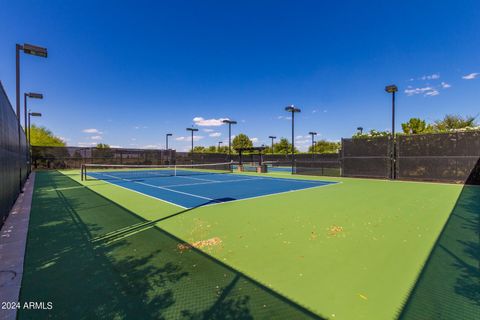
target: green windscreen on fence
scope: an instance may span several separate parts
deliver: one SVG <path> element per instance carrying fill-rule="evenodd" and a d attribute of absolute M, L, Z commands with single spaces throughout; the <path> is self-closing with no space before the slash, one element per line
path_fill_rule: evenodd
<path fill-rule="evenodd" d="M 19 128 L 19 124 L 16 115 L 0 81 L 0 175 L 0 226 L 3 224 L 21 189 L 28 175 L 28 165 L 29 155 L 26 138 L 23 128 Z"/>

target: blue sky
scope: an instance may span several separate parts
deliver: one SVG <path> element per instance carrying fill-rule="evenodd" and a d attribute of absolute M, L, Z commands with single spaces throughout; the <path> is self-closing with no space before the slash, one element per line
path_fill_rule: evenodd
<path fill-rule="evenodd" d="M 170 144 L 179 151 L 188 150 L 190 143 L 185 128 L 194 124 L 200 129 L 195 144 L 212 145 L 227 139 L 228 127 L 212 125 L 224 117 L 239 121 L 232 133 L 247 133 L 257 145 L 268 142 L 268 135 L 290 137 L 290 122 L 283 107 L 293 103 L 303 109 L 296 122 L 297 143 L 304 151 L 310 141 L 305 137 L 309 131 L 317 131 L 320 138 L 335 140 L 350 136 L 358 126 L 383 130 L 390 127 L 390 97 L 383 91 L 386 84 L 395 83 L 399 87 L 397 125 L 411 117 L 419 117 L 432 121 L 448 113 L 476 115 L 480 112 L 480 1 L 277 1 L 64 1 L 3 1 L 0 13 L 0 78 L 14 104 L 14 49 L 15 43 L 30 43 L 49 47 L 49 58 L 45 59 L 22 55 L 22 90 L 45 93 L 44 101 L 30 101 L 31 109 L 45 114 L 34 122 L 47 127 L 66 139 L 68 144 L 85 146 L 99 142 L 130 148 L 164 147 L 166 131 L 175 134 Z"/>

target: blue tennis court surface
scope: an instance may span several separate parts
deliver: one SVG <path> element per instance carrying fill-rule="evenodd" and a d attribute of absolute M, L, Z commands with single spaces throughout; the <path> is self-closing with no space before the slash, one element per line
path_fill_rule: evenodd
<path fill-rule="evenodd" d="M 90 172 L 87 176 L 100 180 L 152 197 L 186 208 L 191 208 L 200 206 L 264 196 L 330 185 L 337 182 L 292 179 L 289 179 L 231 174 L 210 174 L 206 173 L 189 175 L 189 173 L 175 176 L 160 176 L 146 172 L 139 178 L 141 171 L 122 171 L 120 172 Z"/>

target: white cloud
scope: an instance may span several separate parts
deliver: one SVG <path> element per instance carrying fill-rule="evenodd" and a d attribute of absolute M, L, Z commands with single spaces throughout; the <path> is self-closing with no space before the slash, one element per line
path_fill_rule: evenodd
<path fill-rule="evenodd" d="M 293 119 L 289 116 L 278 116 L 277 119 L 282 120 L 290 120 Z"/>
<path fill-rule="evenodd" d="M 63 137 L 59 137 L 62 141 L 67 142 L 71 140 L 70 138 Z"/>
<path fill-rule="evenodd" d="M 439 94 L 439 91 L 435 90 L 431 90 L 433 91 L 426 92 L 425 95 L 426 96 L 435 96 Z"/>
<path fill-rule="evenodd" d="M 149 145 L 142 146 L 142 148 L 147 149 L 159 149 L 160 147 L 159 145 L 151 144 Z"/>
<path fill-rule="evenodd" d="M 312 110 L 312 114 L 314 114 L 318 112 L 318 110 Z"/>
<path fill-rule="evenodd" d="M 109 147 L 114 148 L 124 148 L 122 146 L 118 145 L 112 145 Z"/>
<path fill-rule="evenodd" d="M 209 136 L 210 137 L 220 137 L 221 135 L 221 133 L 219 132 L 212 132 L 214 133 L 210 133 Z"/>
<path fill-rule="evenodd" d="M 260 140 L 256 137 L 252 137 L 254 138 L 250 138 L 250 139 L 252 142 L 253 143 L 259 142 L 257 141 Z"/>
<path fill-rule="evenodd" d="M 451 85 L 445 82 L 441 82 L 441 87 L 444 89 L 450 88 L 451 86 Z"/>
<path fill-rule="evenodd" d="M 176 137 L 175 140 L 178 141 L 191 141 L 191 136 L 179 136 L 181 137 Z M 193 141 L 198 141 L 204 138 L 204 136 L 200 136 L 194 135 L 193 137 Z"/>
<path fill-rule="evenodd" d="M 434 96 L 439 94 L 439 92 L 434 88 L 429 86 L 421 88 L 414 88 L 410 86 L 404 91 L 407 96 L 411 96 L 420 94 L 424 94 L 426 96 Z"/>
<path fill-rule="evenodd" d="M 203 131 L 208 133 L 213 132 L 215 131 L 212 129 L 205 128 L 207 129 L 203 129 Z"/>
<path fill-rule="evenodd" d="M 133 128 L 136 130 L 149 128 L 146 126 L 134 126 Z"/>
<path fill-rule="evenodd" d="M 91 136 L 90 139 L 95 140 L 102 140 L 102 136 L 98 135 L 94 136 Z"/>
<path fill-rule="evenodd" d="M 202 117 L 194 117 L 193 120 L 194 123 L 199 126 L 219 126 L 223 125 L 223 121 L 225 120 L 229 120 L 228 118 L 210 119 L 205 119 Z"/>
<path fill-rule="evenodd" d="M 134 138 L 131 138 L 131 141 L 136 141 L 138 139 Z"/>
<path fill-rule="evenodd" d="M 94 134 L 92 133 L 101 134 L 103 133 L 98 130 L 99 129 L 92 128 L 87 129 L 81 130 L 85 133 L 89 133 Z"/>
<path fill-rule="evenodd" d="M 430 75 L 425 75 L 420 78 L 422 80 L 435 80 L 440 78 L 440 75 L 438 74 L 434 74 Z"/>
<path fill-rule="evenodd" d="M 480 74 L 480 73 L 472 73 L 462 76 L 462 79 L 469 80 L 471 80 L 477 78 Z"/>
<path fill-rule="evenodd" d="M 94 146 L 98 143 L 94 142 L 78 142 L 78 146 L 82 147 L 93 146 Z"/>

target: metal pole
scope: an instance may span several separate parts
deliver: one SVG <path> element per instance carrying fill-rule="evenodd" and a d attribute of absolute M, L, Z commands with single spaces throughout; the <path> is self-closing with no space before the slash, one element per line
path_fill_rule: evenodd
<path fill-rule="evenodd" d="M 24 130 L 27 130 L 27 95 L 28 94 L 24 93 Z"/>
<path fill-rule="evenodd" d="M 20 45 L 16 44 L 16 110 L 18 130 L 18 155 L 19 177 L 19 189 L 22 193 L 22 172 L 21 141 L 20 108 L 20 51 L 23 47 Z"/>
<path fill-rule="evenodd" d="M 30 139 L 31 136 L 30 131 L 30 114 L 28 114 L 28 127 L 27 125 L 28 129 L 28 139 L 30 145 L 31 143 L 31 139 L 30 141 L 31 137 Z"/>
<path fill-rule="evenodd" d="M 166 136 L 166 150 L 168 150 L 168 133 Z"/>
<path fill-rule="evenodd" d="M 30 113 L 28 113 L 28 144 L 30 152 L 29 151 L 30 164 L 30 168 L 31 170 L 32 162 L 32 150 L 33 152 L 31 145 L 31 131 L 30 127 L 31 127 Z"/>
<path fill-rule="evenodd" d="M 391 166 L 391 170 L 392 170 L 391 174 L 391 178 L 393 179 L 397 178 L 395 176 L 396 171 L 395 154 L 395 92 L 393 92 L 392 95 L 392 147 L 391 154 L 392 152 Z"/>
<path fill-rule="evenodd" d="M 231 161 L 231 124 L 229 121 L 229 161 Z"/>
<path fill-rule="evenodd" d="M 271 152 L 273 155 L 274 151 L 274 140 L 275 139 L 271 138 Z"/>
<path fill-rule="evenodd" d="M 312 158 L 314 161 L 315 157 L 315 152 L 314 148 L 315 150 L 314 140 L 314 136 L 312 133 L 311 137 L 312 135 Z"/>
<path fill-rule="evenodd" d="M 295 157 L 294 150 L 294 117 L 295 111 L 292 111 L 292 166 L 291 171 L 292 169 L 292 174 L 294 173 Z"/>
<path fill-rule="evenodd" d="M 191 130 L 191 146 L 192 160 L 193 162 L 193 130 Z"/>

